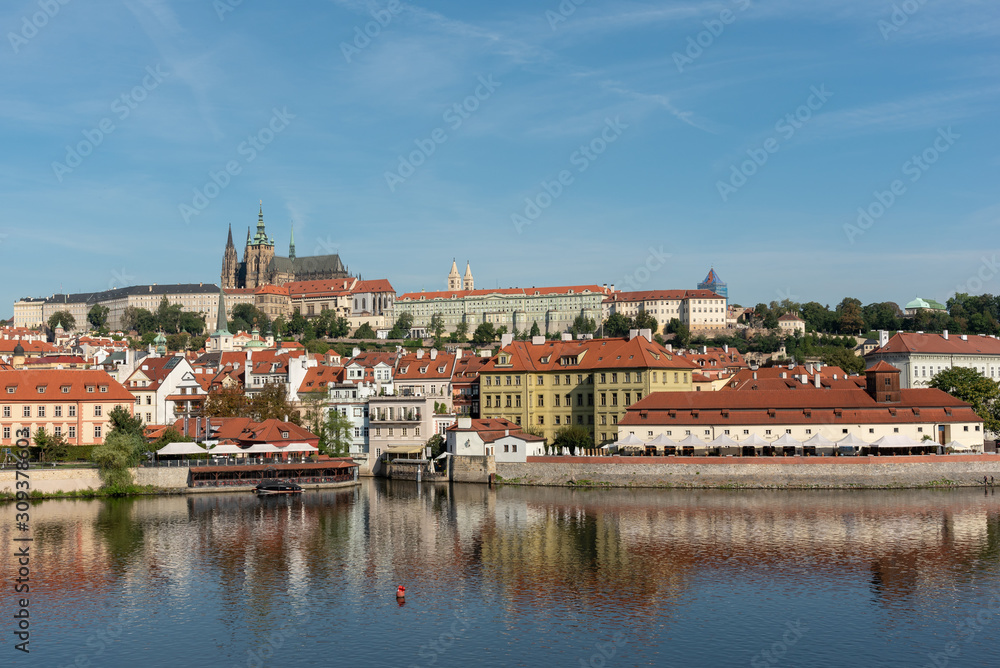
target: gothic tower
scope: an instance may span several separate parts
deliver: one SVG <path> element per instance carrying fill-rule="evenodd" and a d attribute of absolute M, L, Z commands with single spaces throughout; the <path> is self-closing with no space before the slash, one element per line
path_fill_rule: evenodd
<path fill-rule="evenodd" d="M 294 261 L 296 256 L 295 253 L 294 230 L 294 227 L 292 224 L 291 228 L 291 232 L 289 248 L 289 253 L 288 258 Z"/>
<path fill-rule="evenodd" d="M 465 273 L 463 280 L 463 289 L 466 290 L 470 290 L 470 291 L 474 289 L 474 281 L 473 276 L 471 270 L 471 265 L 467 260 L 467 265 Z"/>
<path fill-rule="evenodd" d="M 231 289 L 237 287 L 239 268 L 239 262 L 236 249 L 233 243 L 231 225 L 229 227 L 228 238 L 224 253 L 221 276 L 221 287 L 225 289 Z"/>
<path fill-rule="evenodd" d="M 455 260 L 453 258 L 453 263 L 448 278 L 448 291 L 462 291 L 462 286 L 461 280 Z"/>
<path fill-rule="evenodd" d="M 257 232 L 251 239 L 248 232 L 248 244 L 245 252 L 244 259 L 246 277 L 244 288 L 256 288 L 272 282 L 272 261 L 274 257 L 274 241 L 268 238 L 264 225 L 261 202 L 257 226 Z"/>

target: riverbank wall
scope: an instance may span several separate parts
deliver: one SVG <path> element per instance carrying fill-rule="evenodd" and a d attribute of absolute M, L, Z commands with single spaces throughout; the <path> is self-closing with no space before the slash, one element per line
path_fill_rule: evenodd
<path fill-rule="evenodd" d="M 991 455 L 966 455 L 826 458 L 820 457 L 763 458 L 715 457 L 529 457 L 526 463 L 496 462 L 498 480 L 507 484 L 553 486 L 784 489 L 866 489 L 983 486 L 983 479 L 992 476 L 1000 483 L 1000 456 Z"/>
<path fill-rule="evenodd" d="M 96 468 L 50 468 L 38 467 L 27 470 L 31 491 L 46 494 L 81 492 L 90 489 L 97 490 L 102 484 Z M 131 470 L 136 486 L 150 486 L 172 493 L 206 493 L 251 490 L 254 485 L 218 487 L 189 487 L 189 467 L 141 467 Z M 0 471 L 0 492 L 16 493 L 16 470 L 7 469 Z M 322 489 L 357 486 L 359 481 L 347 481 L 334 483 L 313 483 L 300 485 L 305 489 Z"/>

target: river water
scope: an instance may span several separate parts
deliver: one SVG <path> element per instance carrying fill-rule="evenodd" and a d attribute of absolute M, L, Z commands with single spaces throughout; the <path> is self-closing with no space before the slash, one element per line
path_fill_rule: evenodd
<path fill-rule="evenodd" d="M 5 577 L 0 665 L 53 666 L 515 666 L 1000 666 L 1000 499 L 989 490 L 793 491 L 586 490 L 417 484 L 405 481 L 366 480 L 356 489 L 307 492 L 298 498 L 257 498 L 251 492 L 113 500 L 54 500 L 35 503 L 31 510 L 30 655 L 15 650 L 14 546 L 18 546 L 13 505 L 1 508 Z M 408 591 L 402 606 L 394 594 L 401 583 Z"/>

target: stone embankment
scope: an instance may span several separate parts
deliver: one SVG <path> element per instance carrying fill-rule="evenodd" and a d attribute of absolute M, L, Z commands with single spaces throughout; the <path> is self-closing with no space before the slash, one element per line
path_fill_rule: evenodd
<path fill-rule="evenodd" d="M 822 489 L 943 487 L 950 486 L 982 486 L 984 478 L 993 476 L 1000 485 L 1000 455 L 966 455 L 826 458 L 822 457 L 762 458 L 674 457 L 529 457 L 527 463 L 496 463 L 496 474 L 503 483 L 530 485 L 699 488 Z"/>

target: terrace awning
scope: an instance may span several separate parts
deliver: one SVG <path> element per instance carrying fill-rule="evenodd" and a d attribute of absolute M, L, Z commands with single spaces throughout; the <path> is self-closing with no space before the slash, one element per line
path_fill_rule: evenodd
<path fill-rule="evenodd" d="M 937 443 L 930 441 L 923 443 L 914 440 L 908 436 L 903 434 L 890 434 L 877 440 L 872 444 L 882 448 L 908 448 L 917 447 L 923 445 L 937 446 Z"/>
<path fill-rule="evenodd" d="M 250 454 L 273 454 L 281 451 L 277 446 L 267 443 L 259 443 L 253 445 L 248 448 L 242 450 L 242 452 Z"/>
<path fill-rule="evenodd" d="M 242 454 L 246 452 L 245 450 L 234 444 L 223 444 L 221 445 L 217 445 L 209 450 L 209 454 L 214 455 Z"/>
<path fill-rule="evenodd" d="M 284 452 L 317 452 L 318 448 L 307 443 L 289 443 L 288 445 L 278 449 Z"/>
<path fill-rule="evenodd" d="M 643 447 L 647 444 L 630 432 L 625 437 L 620 439 L 613 444 L 620 447 L 636 446 L 639 447 Z"/>
<path fill-rule="evenodd" d="M 423 452 L 425 445 L 400 445 L 398 446 L 390 446 L 387 451 L 388 454 L 418 454 Z"/>
<path fill-rule="evenodd" d="M 156 452 L 157 456 L 180 455 L 205 454 L 207 451 L 195 443 L 191 442 L 171 442 Z"/>

